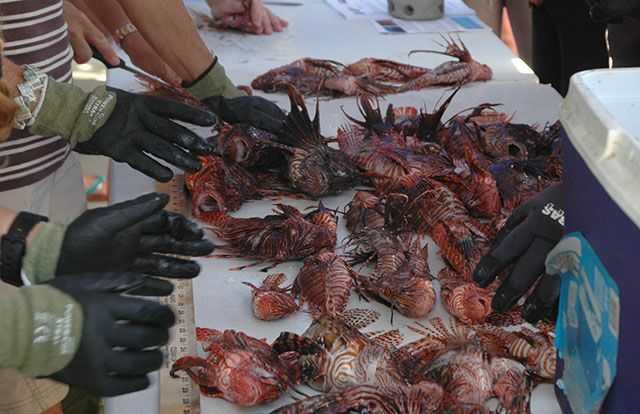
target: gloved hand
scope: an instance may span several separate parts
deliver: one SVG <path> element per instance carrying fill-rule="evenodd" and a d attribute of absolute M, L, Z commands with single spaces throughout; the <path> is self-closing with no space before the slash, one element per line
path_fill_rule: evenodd
<path fill-rule="evenodd" d="M 63 383 L 83 388 L 98 396 L 109 397 L 142 390 L 149 386 L 147 374 L 160 368 L 163 360 L 162 352 L 158 349 L 145 349 L 165 345 L 169 338 L 169 329 L 175 322 L 175 316 L 169 307 L 153 301 L 123 296 L 119 293 L 134 293 L 152 296 L 166 295 L 171 292 L 172 285 L 168 282 L 133 274 L 90 274 L 56 277 L 47 284 L 72 298 L 82 310 L 82 326 L 79 343 L 69 363 L 60 370 L 50 375 L 51 378 Z"/>
<path fill-rule="evenodd" d="M 282 110 L 275 104 L 263 98 L 255 96 L 245 96 L 243 92 L 237 89 L 227 76 L 223 67 L 216 57 L 210 67 L 196 80 L 190 84 L 182 85 L 193 95 L 199 99 L 224 121 L 231 123 L 246 123 L 258 128 L 277 134 L 282 129 L 286 117 Z"/>
<path fill-rule="evenodd" d="M 482 287 L 486 287 L 508 266 L 515 263 L 512 271 L 498 289 L 492 303 L 493 309 L 498 312 L 504 312 L 511 308 L 533 285 L 542 276 L 539 284 L 526 301 L 523 316 L 530 322 L 534 323 L 552 313 L 558 298 L 560 281 L 557 277 L 544 274 L 546 256 L 561 239 L 564 231 L 564 220 L 563 199 L 561 186 L 555 186 L 544 191 L 515 210 L 499 234 L 490 252 L 478 264 L 473 275 L 475 281 Z"/>
<path fill-rule="evenodd" d="M 170 308 L 155 302 L 121 295 L 121 293 L 160 296 L 171 294 L 173 287 L 169 282 L 133 273 L 97 273 L 57 277 L 46 284 L 15 289 L 2 296 L 0 303 L 0 330 L 6 334 L 0 336 L 0 368 L 13 368 L 30 377 L 50 377 L 61 382 L 82 387 L 99 396 L 112 396 L 144 389 L 150 384 L 145 374 L 159 368 L 163 359 L 160 350 L 142 350 L 166 344 L 169 335 L 168 328 L 173 325 L 175 317 Z"/>
<path fill-rule="evenodd" d="M 134 94 L 115 89 L 98 88 L 88 95 L 74 85 L 59 83 L 49 78 L 41 107 L 34 117 L 30 132 L 43 135 L 61 135 L 80 153 L 105 155 L 117 161 L 123 162 L 151 177 L 164 182 L 169 181 L 173 175 L 172 171 L 150 157 L 152 155 L 178 167 L 188 170 L 198 170 L 201 166 L 197 156 L 211 153 L 214 149 L 192 131 L 170 120 L 174 119 L 202 126 L 213 126 L 216 122 L 215 115 L 171 100 Z"/>
<path fill-rule="evenodd" d="M 194 261 L 165 256 L 161 253 L 194 256 L 207 255 L 213 251 L 214 245 L 205 238 L 202 230 L 194 223 L 179 215 L 162 210 L 169 200 L 167 195 L 151 193 L 132 200 L 107 207 L 88 210 L 66 227 L 58 224 L 46 223 L 40 228 L 29 245 L 23 263 L 23 269 L 34 283 L 40 283 L 58 274 L 69 274 L 106 271 L 134 271 L 167 277 L 188 278 L 198 276 L 201 267 Z"/>
<path fill-rule="evenodd" d="M 224 121 L 232 124 L 241 123 L 249 124 L 257 128 L 276 134 L 282 130 L 286 117 L 283 111 L 275 104 L 268 100 L 258 96 L 245 96 L 227 99 L 222 96 L 215 96 L 203 100 L 202 102 Z"/>
<path fill-rule="evenodd" d="M 214 149 L 192 131 L 169 120 L 171 118 L 203 126 L 210 126 L 216 123 L 215 117 L 211 114 L 171 100 L 133 94 L 116 89 L 109 89 L 118 96 L 115 109 L 105 124 L 97 130 L 91 139 L 76 146 L 75 150 L 82 153 L 106 155 L 116 161 L 125 162 L 132 167 L 153 178 L 166 183 L 174 176 L 170 169 L 153 160 L 147 153 L 164 160 L 171 164 L 186 170 L 197 171 L 202 166 L 196 156 L 210 154 Z"/>

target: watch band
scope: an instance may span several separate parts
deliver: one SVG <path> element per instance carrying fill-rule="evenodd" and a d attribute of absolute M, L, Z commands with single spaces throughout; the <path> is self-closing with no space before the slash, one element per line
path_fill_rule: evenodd
<path fill-rule="evenodd" d="M 19 129 L 23 129 L 34 124 L 36 117 L 43 103 L 48 83 L 48 76 L 35 67 L 30 65 L 25 65 L 23 71 L 23 81 L 17 87 L 20 95 L 14 98 L 15 103 L 19 106 L 18 111 L 14 124 L 14 128 Z"/>
<path fill-rule="evenodd" d="M 21 275 L 22 263 L 26 250 L 26 239 L 35 225 L 41 222 L 47 222 L 49 218 L 42 216 L 25 212 L 20 212 L 14 220 L 6 234 L 2 236 L 0 246 L 0 279 L 7 283 L 17 286 L 23 286 Z"/>
<path fill-rule="evenodd" d="M 115 41 L 119 44 L 121 44 L 127 36 L 138 31 L 138 29 L 133 24 L 129 22 L 115 30 L 114 34 L 113 34 Z"/>

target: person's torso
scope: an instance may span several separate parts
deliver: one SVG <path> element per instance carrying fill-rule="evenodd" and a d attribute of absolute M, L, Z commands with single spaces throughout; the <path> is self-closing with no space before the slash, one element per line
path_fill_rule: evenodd
<path fill-rule="evenodd" d="M 63 0 L 0 0 L 0 29 L 5 42 L 4 56 L 19 65 L 31 64 L 59 81 L 70 82 L 72 77 L 71 63 L 73 55 L 69 40 L 67 25 L 63 18 Z M 22 187 L 32 184 L 46 177 L 60 167 L 68 155 L 70 148 L 62 138 L 33 135 L 25 130 L 14 130 L 8 140 L 0 145 L 0 192 Z"/>

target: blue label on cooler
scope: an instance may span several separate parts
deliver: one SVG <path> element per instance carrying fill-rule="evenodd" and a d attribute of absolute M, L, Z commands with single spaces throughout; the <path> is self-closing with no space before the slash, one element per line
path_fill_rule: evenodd
<path fill-rule="evenodd" d="M 558 320 L 556 328 L 556 345 L 558 353 L 558 376 L 556 386 L 564 411 L 576 413 L 598 413 L 616 374 L 616 364 L 618 348 L 620 304 L 618 286 L 609 275 L 597 255 L 583 236 L 579 233 L 571 233 L 564 238 L 547 257 L 547 273 L 560 275 L 562 279 L 560 296 Z"/>

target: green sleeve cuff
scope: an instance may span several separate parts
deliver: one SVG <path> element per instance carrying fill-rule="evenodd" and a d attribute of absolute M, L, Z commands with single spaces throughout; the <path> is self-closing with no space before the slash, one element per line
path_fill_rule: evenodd
<path fill-rule="evenodd" d="M 102 127 L 113 111 L 116 104 L 116 94 L 107 91 L 105 87 L 98 87 L 92 92 L 88 94 L 75 85 L 65 83 L 61 83 L 49 78 L 43 103 L 30 130 L 33 134 L 48 135 L 58 135 L 66 139 L 72 146 L 89 140 L 98 129 Z"/>
<path fill-rule="evenodd" d="M 70 363 L 80 343 L 83 319 L 81 306 L 69 296 L 50 286 L 34 286 L 15 290 L 8 294 L 4 295 L 0 301 L 0 329 L 4 334 L 0 336 L 0 368 L 13 368 L 28 376 L 47 376 L 59 371 Z"/>
<path fill-rule="evenodd" d="M 54 223 L 44 223 L 41 229 L 29 245 L 23 260 L 23 270 L 31 282 L 36 284 L 45 282 L 54 279 L 66 228 L 63 225 Z"/>
<path fill-rule="evenodd" d="M 243 92 L 236 88 L 232 81 L 227 76 L 224 68 L 218 60 L 211 68 L 208 72 L 192 85 L 187 87 L 187 91 L 200 100 L 203 100 L 215 96 L 222 96 L 226 98 L 233 98 L 246 95 Z"/>

